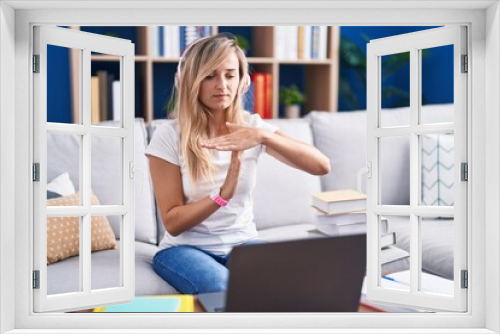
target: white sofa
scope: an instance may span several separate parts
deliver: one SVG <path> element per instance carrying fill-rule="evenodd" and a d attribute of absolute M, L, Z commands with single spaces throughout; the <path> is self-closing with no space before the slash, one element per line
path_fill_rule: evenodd
<path fill-rule="evenodd" d="M 345 113 L 310 112 L 304 119 L 286 120 L 268 120 L 290 136 L 315 145 L 331 159 L 332 173 L 321 177 L 309 175 L 284 165 L 263 154 L 258 169 L 257 183 L 254 196 L 255 206 L 255 220 L 261 237 L 269 241 L 285 240 L 309 237 L 314 229 L 316 211 L 310 206 L 312 193 L 320 191 L 347 188 L 356 188 L 356 175 L 358 170 L 366 165 L 366 111 Z M 141 187 L 139 177 L 136 177 L 136 211 L 135 215 L 136 231 L 136 295 L 172 294 L 177 292 L 153 271 L 151 263 L 164 230 L 157 212 L 149 173 L 148 160 L 143 152 L 156 127 L 169 120 L 154 120 L 147 128 L 141 118 L 135 121 L 135 166 L 145 173 L 143 192 L 139 193 Z M 103 138 L 95 138 L 92 143 L 92 189 L 103 204 L 115 204 L 118 193 L 116 186 L 119 182 L 117 144 Z M 48 152 L 48 181 L 67 170 L 78 191 L 78 142 L 75 137 L 67 136 L 62 141 L 60 136 L 49 134 L 47 138 Z M 389 219 L 389 229 L 397 232 L 397 247 L 391 247 L 383 255 L 383 273 L 389 273 L 409 269 L 409 238 L 408 219 Z M 115 287 L 119 285 L 119 250 L 114 250 L 92 252 L 92 289 Z M 387 191 L 382 195 L 390 204 L 409 204 L 409 167 L 402 158 L 400 165 L 390 161 L 382 162 L 390 175 L 385 181 Z M 78 283 L 74 278 L 79 269 L 79 257 L 72 257 L 48 266 L 48 293 L 53 294 L 77 291 Z M 429 245 L 423 244 L 424 252 L 433 256 L 424 257 L 423 270 L 451 279 L 453 275 L 450 244 L 443 238 L 429 238 Z M 402 109 L 386 111 L 388 125 L 403 124 L 409 115 L 407 107 Z M 449 116 L 451 105 L 427 107 L 437 122 Z M 396 156 L 407 156 L 409 148 L 405 140 L 391 142 L 390 152 Z M 441 234 L 451 233 L 452 222 L 431 221 L 427 230 L 433 236 L 432 229 L 439 229 Z M 109 217 L 110 222 L 118 239 L 120 234 L 116 217 Z"/>

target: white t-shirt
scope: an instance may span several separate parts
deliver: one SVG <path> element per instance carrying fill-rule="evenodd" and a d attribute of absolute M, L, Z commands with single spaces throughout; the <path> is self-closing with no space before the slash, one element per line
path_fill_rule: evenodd
<path fill-rule="evenodd" d="M 160 244 L 160 248 L 165 248 L 176 245 L 190 245 L 195 246 L 218 255 L 227 255 L 233 247 L 257 236 L 256 226 L 253 220 L 253 203 L 252 194 L 255 186 L 258 157 L 266 149 L 263 144 L 244 151 L 237 187 L 235 194 L 226 207 L 220 208 L 201 223 L 175 237 L 171 235 L 166 231 Z M 186 204 L 200 200 L 207 196 L 213 191 L 220 188 L 225 180 L 232 152 L 213 150 L 213 155 L 216 172 L 214 176 L 215 183 L 204 180 L 198 180 L 198 185 L 195 189 L 190 180 L 185 162 L 180 153 L 180 132 L 177 120 L 161 125 L 156 129 L 145 154 L 158 157 L 179 166 L 181 171 L 183 192 Z M 259 115 L 245 113 L 244 117 L 246 126 L 260 128 L 275 132 L 278 128 L 263 121 Z"/>

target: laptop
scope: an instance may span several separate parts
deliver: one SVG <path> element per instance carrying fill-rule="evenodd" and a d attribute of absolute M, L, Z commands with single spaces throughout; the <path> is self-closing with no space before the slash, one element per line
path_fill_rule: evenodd
<path fill-rule="evenodd" d="M 366 272 L 366 234 L 356 235 L 305 239 L 275 243 L 253 244 L 238 246 L 233 249 L 228 263 L 229 279 L 227 291 L 223 292 L 199 294 L 198 299 L 207 312 L 356 312 L 359 305 L 363 280 Z"/>

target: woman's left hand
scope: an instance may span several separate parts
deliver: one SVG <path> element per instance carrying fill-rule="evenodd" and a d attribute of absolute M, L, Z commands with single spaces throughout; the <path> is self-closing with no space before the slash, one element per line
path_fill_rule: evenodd
<path fill-rule="evenodd" d="M 243 151 L 249 149 L 262 143 L 262 129 L 261 129 L 233 124 L 227 122 L 226 124 L 231 133 L 229 134 L 214 138 L 205 140 L 200 143 L 203 148 L 214 149 L 221 151 Z"/>

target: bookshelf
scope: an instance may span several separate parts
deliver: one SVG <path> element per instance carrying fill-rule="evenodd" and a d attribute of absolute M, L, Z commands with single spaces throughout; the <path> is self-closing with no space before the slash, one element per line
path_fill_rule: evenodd
<path fill-rule="evenodd" d="M 250 42 L 250 52 L 247 56 L 250 67 L 250 72 L 263 72 L 272 74 L 272 103 L 271 118 L 278 118 L 283 117 L 283 107 L 279 102 L 279 90 L 280 86 L 300 83 L 300 87 L 308 99 L 302 108 L 302 116 L 312 110 L 337 111 L 339 60 L 338 54 L 339 46 L 339 26 L 327 26 L 326 59 L 278 59 L 277 54 L 277 32 L 278 26 L 232 27 L 212 26 L 212 34 L 229 31 L 237 28 L 246 29 Z M 136 117 L 143 117 L 146 123 L 159 118 L 166 118 L 166 112 L 164 108 L 169 99 L 173 85 L 173 81 L 179 57 L 157 57 L 152 55 L 148 46 L 154 26 L 139 26 L 137 27 L 112 27 L 116 31 L 125 28 L 135 28 L 135 35 L 132 41 L 136 46 L 135 66 L 136 80 Z M 73 119 L 78 119 L 78 51 L 70 50 L 70 73 L 72 85 L 72 98 Z M 92 55 L 92 65 L 102 69 L 108 66 L 116 66 L 119 61 L 117 57 L 102 55 Z M 86 27 L 74 26 L 70 29 L 99 33 L 95 30 L 104 27 Z M 122 38 L 129 38 L 115 34 Z"/>

